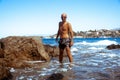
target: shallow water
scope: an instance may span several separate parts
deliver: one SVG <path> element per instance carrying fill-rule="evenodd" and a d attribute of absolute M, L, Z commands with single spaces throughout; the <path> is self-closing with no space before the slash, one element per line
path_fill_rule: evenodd
<path fill-rule="evenodd" d="M 120 40 L 119 38 L 97 39 L 89 38 L 91 39 L 74 39 L 74 43 L 75 42 L 71 49 L 72 54 L 74 59 L 74 61 L 71 65 L 69 62 L 68 58 L 65 58 L 64 56 L 64 60 L 63 64 L 61 64 L 58 62 L 58 58 L 51 58 L 53 59 L 49 62 L 45 63 L 46 62 L 32 61 L 31 64 L 35 64 L 34 67 L 30 68 L 20 69 L 15 69 L 15 71 L 13 70 L 12 74 L 14 74 L 14 80 L 48 80 L 49 76 L 54 73 L 61 73 L 65 79 L 66 80 L 120 80 L 120 76 L 118 76 L 116 77 L 117 74 L 119 75 L 119 72 L 115 74 L 116 68 L 117 70 L 119 66 L 120 68 L 120 50 L 117 49 L 113 50 L 107 50 L 106 47 L 107 45 L 114 44 L 120 44 Z M 42 41 L 44 42 L 42 43 L 54 45 L 58 46 L 58 44 L 54 42 L 54 39 L 46 39 Z M 41 65 L 42 63 L 42 67 Z"/>

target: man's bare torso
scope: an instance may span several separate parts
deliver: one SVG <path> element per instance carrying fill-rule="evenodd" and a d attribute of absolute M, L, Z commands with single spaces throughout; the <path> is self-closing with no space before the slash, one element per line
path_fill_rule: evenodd
<path fill-rule="evenodd" d="M 60 38 L 69 38 L 69 33 L 68 35 L 69 31 L 69 23 L 67 22 L 62 23 L 64 22 L 60 22 L 59 24 L 59 28 Z"/>

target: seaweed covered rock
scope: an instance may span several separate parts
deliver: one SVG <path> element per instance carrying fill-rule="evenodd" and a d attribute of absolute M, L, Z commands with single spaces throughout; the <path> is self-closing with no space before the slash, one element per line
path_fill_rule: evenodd
<path fill-rule="evenodd" d="M 11 37 L 7 37 L 0 40 L 0 57 L 6 58 L 5 59 L 7 63 L 7 66 L 12 67 L 19 67 L 27 65 L 23 62 L 28 61 L 41 60 L 48 61 L 50 60 L 49 55 L 46 53 L 43 45 L 42 42 L 39 37 L 27 37 L 13 36 L 9 36 Z"/>

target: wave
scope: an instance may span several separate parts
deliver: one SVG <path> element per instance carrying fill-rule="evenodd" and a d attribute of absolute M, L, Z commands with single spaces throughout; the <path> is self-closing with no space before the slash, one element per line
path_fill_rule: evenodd
<path fill-rule="evenodd" d="M 96 46 L 101 45 L 105 46 L 113 44 L 119 44 L 115 41 L 107 40 L 102 40 L 95 42 L 90 42 L 92 43 L 84 41 L 82 42 L 75 43 L 75 45 L 79 45 L 80 44 L 85 45 Z"/>
<path fill-rule="evenodd" d="M 77 52 L 78 50 L 78 49 L 74 47 L 74 48 L 71 49 L 72 52 Z"/>
<path fill-rule="evenodd" d="M 101 50 L 105 48 L 101 47 L 97 48 L 99 47 L 91 47 L 87 49 L 97 50 Z"/>

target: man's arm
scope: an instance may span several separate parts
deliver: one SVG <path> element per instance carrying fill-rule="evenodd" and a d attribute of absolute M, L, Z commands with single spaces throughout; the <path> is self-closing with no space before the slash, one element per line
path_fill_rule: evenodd
<path fill-rule="evenodd" d="M 56 38 L 56 42 L 58 42 L 58 38 L 60 33 L 59 32 L 59 27 L 58 30 Z M 59 24 L 60 26 L 60 23 Z"/>
<path fill-rule="evenodd" d="M 71 40 L 72 38 L 73 40 L 73 32 L 71 24 L 69 22 L 69 32 L 70 36 L 69 34 Z"/>
<path fill-rule="evenodd" d="M 73 32 L 71 24 L 69 22 L 69 35 L 71 40 L 70 43 L 70 47 L 73 46 L 73 42 L 74 44 L 73 39 Z"/>

